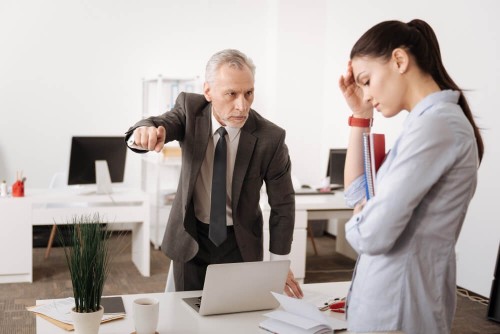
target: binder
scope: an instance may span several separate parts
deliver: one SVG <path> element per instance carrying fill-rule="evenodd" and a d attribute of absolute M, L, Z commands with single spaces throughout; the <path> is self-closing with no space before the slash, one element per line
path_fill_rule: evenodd
<path fill-rule="evenodd" d="M 364 173 L 366 188 L 366 196 L 367 200 L 371 198 L 375 195 L 376 190 L 375 185 L 376 174 L 385 157 L 385 135 L 376 133 L 363 133 L 363 153 Z"/>

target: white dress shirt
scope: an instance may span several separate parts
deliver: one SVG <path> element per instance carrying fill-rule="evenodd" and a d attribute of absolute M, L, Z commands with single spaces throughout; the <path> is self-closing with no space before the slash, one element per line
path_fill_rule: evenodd
<path fill-rule="evenodd" d="M 211 131 L 211 140 L 209 140 L 204 160 L 203 160 L 199 174 L 195 184 L 193 197 L 195 213 L 196 218 L 200 221 L 208 224 L 210 221 L 211 195 L 214 153 L 216 145 L 220 137 L 216 131 L 222 126 L 216 119 L 212 112 L 211 121 L 212 126 Z M 240 128 L 233 128 L 226 125 L 227 137 L 226 135 L 227 155 L 226 184 L 226 221 L 228 226 L 233 225 L 232 212 L 232 179 L 241 130 Z"/>

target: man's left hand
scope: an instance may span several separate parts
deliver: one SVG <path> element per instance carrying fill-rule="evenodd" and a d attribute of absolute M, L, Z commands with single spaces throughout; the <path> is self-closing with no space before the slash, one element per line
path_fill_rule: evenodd
<path fill-rule="evenodd" d="M 289 268 L 289 270 L 284 291 L 288 296 L 297 298 L 301 298 L 303 297 L 303 293 L 299 284 L 295 279 L 292 271 Z"/>

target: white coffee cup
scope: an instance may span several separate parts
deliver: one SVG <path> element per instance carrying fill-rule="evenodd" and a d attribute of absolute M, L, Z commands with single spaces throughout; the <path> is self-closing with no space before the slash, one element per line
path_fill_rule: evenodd
<path fill-rule="evenodd" d="M 158 324 L 159 312 L 159 300 L 152 298 L 138 298 L 133 301 L 133 316 L 136 334 L 155 334 Z"/>

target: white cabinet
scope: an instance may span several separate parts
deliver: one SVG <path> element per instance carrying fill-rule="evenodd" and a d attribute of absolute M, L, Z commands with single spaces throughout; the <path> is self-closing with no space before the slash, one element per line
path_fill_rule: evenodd
<path fill-rule="evenodd" d="M 141 179 L 142 190 L 148 193 L 150 197 L 151 209 L 150 213 L 151 217 L 150 232 L 151 241 L 156 250 L 160 247 L 163 237 L 171 207 L 171 203 L 175 194 L 180 174 L 181 164 L 181 151 L 177 142 L 172 142 L 166 144 L 161 153 L 149 152 L 143 155 L 141 168 L 142 172 Z M 201 93 L 201 83 L 198 77 L 188 78 L 166 78 L 160 75 L 154 79 L 143 79 L 143 98 L 142 117 L 145 118 L 162 114 L 172 109 L 175 104 L 175 100 L 180 92 L 194 92 Z"/>
<path fill-rule="evenodd" d="M 0 220 L 2 231 L 0 235 L 0 283 L 23 282 L 32 282 L 32 245 L 31 206 L 30 201 L 23 197 L 20 198 L 0 198 L 0 212 L 2 216 Z"/>

